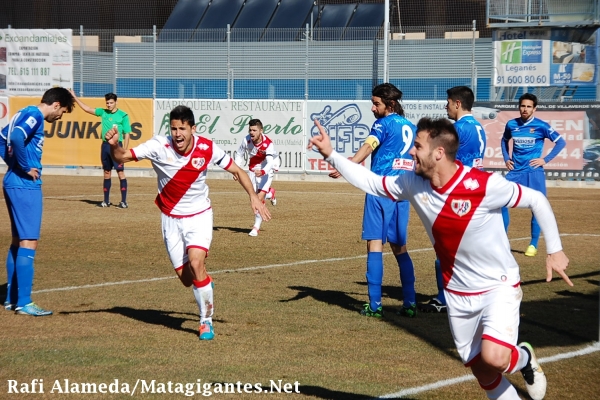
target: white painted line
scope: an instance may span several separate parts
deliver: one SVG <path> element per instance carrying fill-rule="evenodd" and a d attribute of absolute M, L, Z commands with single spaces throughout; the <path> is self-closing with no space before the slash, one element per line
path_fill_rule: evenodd
<path fill-rule="evenodd" d="M 298 261 L 289 263 L 267 265 L 234 269 L 211 271 L 210 274 L 217 274 L 237 272 L 243 272 L 261 270 L 283 267 L 291 267 L 301 265 L 317 263 L 323 263 L 352 260 L 357 259 L 366 258 L 366 255 L 361 255 L 357 256 L 337 258 L 319 259 Z M 102 283 L 58 288 L 44 289 L 32 291 L 32 294 L 76 290 L 120 285 L 152 282 L 176 278 L 176 275 L 152 278 L 137 280 L 129 280 L 113 282 L 106 282 Z M 582 236 L 599 237 L 600 234 L 561 234 L 561 236 Z M 415 253 L 419 252 L 432 251 L 431 247 L 416 249 L 409 249 L 409 253 Z M 510 239 L 510 241 L 514 241 L 529 240 L 529 237 L 523 237 Z M 390 251 L 383 254 L 388 255 L 392 254 Z"/>
<path fill-rule="evenodd" d="M 401 398 L 406 396 L 415 395 L 424 392 L 434 390 L 468 381 L 475 380 L 473 375 L 470 374 L 455 378 L 439 381 L 418 387 L 404 389 L 400 391 L 380 396 L 378 399 L 390 399 Z M 557 361 L 576 357 L 593 353 L 594 352 L 600 351 L 600 342 L 595 342 L 588 346 L 580 350 L 559 354 L 553 356 L 542 358 L 538 360 L 541 365 Z"/>

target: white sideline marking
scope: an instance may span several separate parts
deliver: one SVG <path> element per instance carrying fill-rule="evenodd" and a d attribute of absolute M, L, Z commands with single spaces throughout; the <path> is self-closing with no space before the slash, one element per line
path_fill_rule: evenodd
<path fill-rule="evenodd" d="M 418 387 L 410 388 L 393 393 L 380 396 L 376 399 L 386 399 L 401 398 L 405 396 L 413 395 L 432 390 L 435 390 L 444 387 L 468 381 L 475 380 L 474 376 L 470 374 L 459 377 L 440 381 Z M 594 352 L 600 351 L 600 342 L 594 342 L 594 343 L 582 349 L 539 359 L 541 365 L 565 359 L 573 358 L 579 356 L 590 354 Z"/>
<path fill-rule="evenodd" d="M 288 267 L 309 264 L 343 261 L 366 258 L 366 255 L 360 255 L 358 256 L 346 257 L 322 259 L 298 261 L 289 263 L 275 264 L 261 266 L 249 267 L 234 269 L 211 271 L 210 274 L 218 274 L 236 272 L 243 272 L 261 270 L 282 267 Z M 136 280 L 128 280 L 113 282 L 106 282 L 102 283 L 58 288 L 44 289 L 32 291 L 32 294 L 85 289 L 129 284 L 144 283 L 158 281 L 177 278 L 176 274 L 168 276 Z M 600 237 L 600 234 L 562 234 L 559 236 L 581 236 Z M 428 251 L 433 251 L 432 247 L 427 248 L 413 249 L 409 249 L 409 253 L 414 253 Z M 529 240 L 529 237 L 523 237 L 510 239 L 509 241 L 514 241 Z M 392 252 L 387 252 L 383 254 L 388 256 Z"/>

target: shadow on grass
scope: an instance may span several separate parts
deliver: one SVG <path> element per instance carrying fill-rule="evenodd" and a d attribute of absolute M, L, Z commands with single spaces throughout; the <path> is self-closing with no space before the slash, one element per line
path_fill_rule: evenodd
<path fill-rule="evenodd" d="M 213 229 L 213 231 L 225 230 L 237 233 L 244 233 L 248 234 L 251 230 L 252 229 L 235 227 L 230 227 L 214 226 Z"/>
<path fill-rule="evenodd" d="M 332 390 L 318 386 L 304 385 L 299 386 L 300 393 L 304 395 L 311 396 L 322 399 L 341 400 L 362 400 L 373 399 L 373 396 L 364 395 Z M 411 400 L 410 399 L 402 397 L 405 399 Z"/>
<path fill-rule="evenodd" d="M 390 308 L 384 308 L 385 317 L 382 321 L 392 325 L 422 339 L 427 341 L 441 350 L 454 359 L 458 359 L 454 349 L 454 344 L 451 335 L 446 314 L 432 314 L 422 318 L 411 318 L 401 317 L 396 315 L 396 309 Z M 286 302 L 295 301 L 310 297 L 318 301 L 336 306 L 355 313 L 357 318 L 368 318 L 363 317 L 358 314 L 363 305 L 366 300 L 358 300 L 344 292 L 332 290 L 324 290 L 303 286 L 289 286 L 289 289 L 298 291 L 297 295 L 289 299 L 279 301 Z"/>
<path fill-rule="evenodd" d="M 547 300 L 534 300 L 528 301 L 526 292 L 520 310 L 519 341 L 530 341 L 534 347 L 574 346 L 587 344 L 597 340 L 598 330 L 599 298 L 597 293 L 587 294 L 567 289 L 556 291 L 553 297 Z M 447 314 L 435 314 L 419 313 L 416 319 L 396 316 L 397 307 L 384 307 L 385 317 L 381 320 L 426 341 L 454 359 L 460 361 L 456 352 L 449 326 Z M 309 297 L 321 302 L 336 306 L 348 311 L 358 313 L 366 300 L 358 300 L 345 292 L 332 290 L 325 290 L 304 286 L 289 286 L 289 289 L 299 292 L 293 297 L 279 302 L 287 302 L 299 300 Z M 401 302 L 402 292 L 400 288 L 392 286 L 384 286 L 381 291 L 388 296 Z M 546 284 L 545 278 L 523 282 L 522 286 L 527 287 L 526 291 L 532 291 L 531 285 Z M 588 278 L 597 275 L 597 271 L 571 276 L 571 280 Z M 417 301 L 421 302 L 432 297 L 417 294 Z M 356 282 L 364 286 L 365 282 Z"/>
<path fill-rule="evenodd" d="M 108 313 L 117 314 L 145 323 L 163 326 L 172 329 L 194 334 L 196 336 L 198 335 L 198 331 L 193 329 L 185 328 L 181 325 L 189 321 L 198 322 L 198 315 L 194 314 L 170 311 L 147 309 L 136 309 L 128 307 L 113 307 L 108 309 L 77 311 L 64 311 L 59 313 L 64 315 L 75 314 L 98 313 Z M 193 316 L 193 318 L 181 317 L 172 316 L 172 314 Z"/>
<path fill-rule="evenodd" d="M 80 199 L 81 200 L 77 200 L 77 201 L 91 205 L 98 207 L 99 207 L 103 200 L 98 200 Z M 68 201 L 71 199 L 58 199 L 60 200 L 64 200 Z"/>

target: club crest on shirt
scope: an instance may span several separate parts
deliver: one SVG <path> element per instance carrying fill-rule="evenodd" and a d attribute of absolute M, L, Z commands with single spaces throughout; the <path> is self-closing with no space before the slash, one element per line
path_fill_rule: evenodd
<path fill-rule="evenodd" d="M 196 157 L 191 160 L 191 163 L 193 167 L 199 170 L 200 169 L 204 166 L 205 162 L 205 159 L 202 157 Z"/>
<path fill-rule="evenodd" d="M 452 200 L 451 205 L 451 207 L 454 213 L 461 217 L 469 213 L 469 212 L 471 208 L 471 201 L 469 200 L 462 200 L 458 199 L 456 200 Z"/>

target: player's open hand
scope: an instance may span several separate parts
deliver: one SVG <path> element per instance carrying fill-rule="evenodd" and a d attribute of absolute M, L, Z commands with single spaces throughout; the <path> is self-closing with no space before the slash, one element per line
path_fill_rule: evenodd
<path fill-rule="evenodd" d="M 254 214 L 258 214 L 262 217 L 263 221 L 268 221 L 271 219 L 271 215 L 264 202 L 260 200 L 258 196 L 252 196 L 251 201 L 251 205 L 254 212 Z"/>
<path fill-rule="evenodd" d="M 563 251 L 560 251 L 555 253 L 547 255 L 546 264 L 547 274 L 546 281 L 549 282 L 552 280 L 553 271 L 557 272 L 562 278 L 570 287 L 574 285 L 566 274 L 565 271 L 569 264 L 569 260 Z"/>
<path fill-rule="evenodd" d="M 116 127 L 112 127 L 109 131 L 106 132 L 105 138 L 108 143 L 112 146 L 118 146 L 119 134 L 118 130 Z"/>
<path fill-rule="evenodd" d="M 310 149 L 313 145 L 319 151 L 322 156 L 326 158 L 330 156 L 333 151 L 331 144 L 330 138 L 325 129 L 320 123 L 317 118 L 314 121 L 315 126 L 319 129 L 320 135 L 318 136 L 314 136 L 310 138 L 308 148 Z"/>

